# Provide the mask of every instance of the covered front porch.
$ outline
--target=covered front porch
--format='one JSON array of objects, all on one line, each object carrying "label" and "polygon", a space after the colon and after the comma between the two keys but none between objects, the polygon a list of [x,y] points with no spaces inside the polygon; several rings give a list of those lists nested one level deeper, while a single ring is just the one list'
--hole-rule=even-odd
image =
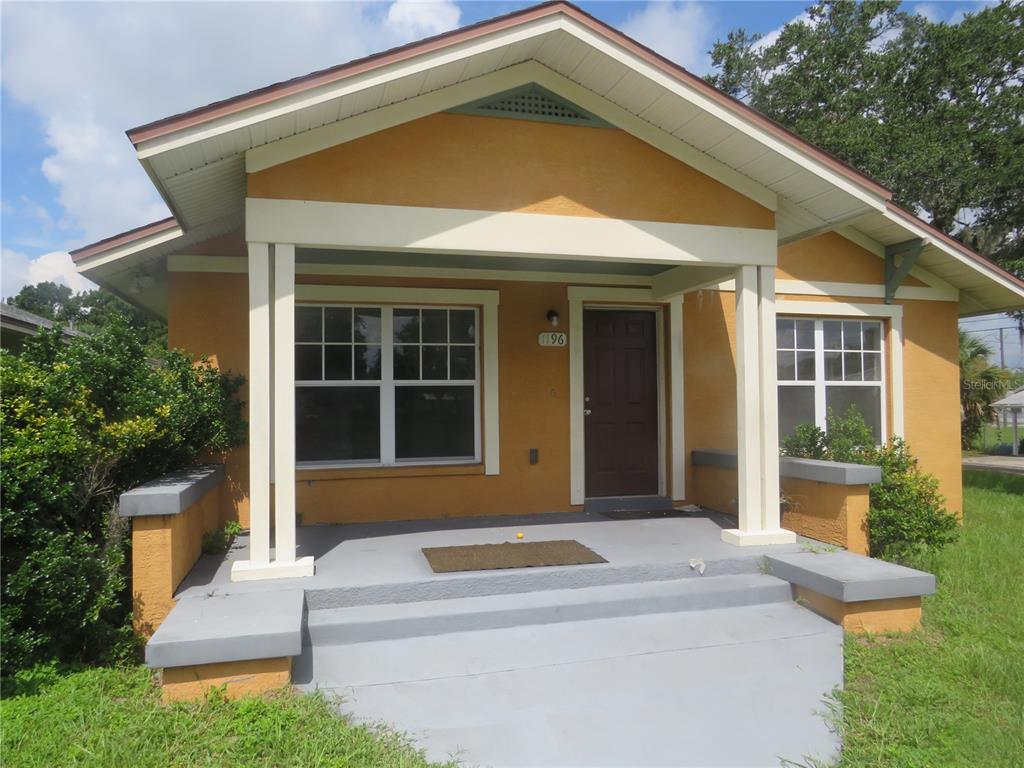
[{"label": "covered front porch", "polygon": [[[299,552],[295,531],[298,511],[308,520],[323,519],[318,511],[358,488],[345,479],[386,479],[399,496],[414,485],[433,513],[401,508],[391,519],[481,514],[465,506],[509,514],[517,504],[513,494],[534,495],[524,511],[580,510],[596,497],[650,495],[663,499],[665,508],[691,500],[686,485],[689,468],[685,423],[683,304],[686,293],[732,280],[735,352],[716,347],[713,354],[726,359],[735,376],[735,432],[718,443],[737,446],[736,526],[715,532],[720,540],[736,545],[792,543],[796,536],[780,525],[775,370],[775,232],[765,229],[632,221],[526,213],[508,213],[249,198],[247,206],[249,337],[249,555],[231,563],[232,581],[311,576],[316,567],[317,551]],[[380,367],[380,433],[369,460],[313,463],[296,461],[296,355],[303,340],[296,335],[297,308],[379,307]],[[399,316],[412,307],[473,308],[476,370],[456,377],[478,401],[472,436],[458,459],[406,460],[396,442],[399,347]],[[648,484],[600,485],[593,478],[595,431],[589,418],[597,398],[589,336],[587,310],[653,311],[648,380],[641,396],[651,456]],[[543,436],[514,433],[532,400],[548,414]],[[523,345],[544,345],[544,326],[557,328],[565,350],[549,352],[544,360],[523,353]],[[626,348],[618,373],[606,374],[608,382],[632,380],[637,371]],[[423,475],[459,474],[443,486],[410,478],[427,465]],[[532,307],[529,289],[552,296],[551,308]],[[484,499],[497,494],[506,500],[500,510]],[[334,482],[332,491],[309,489],[323,480]]]},{"label": "covered front porch", "polygon": [[[302,526],[297,529],[296,550],[298,557],[313,557],[317,565],[315,574],[295,582],[231,582],[232,565],[247,558],[251,537],[241,535],[224,556],[204,555],[180,585],[176,598],[272,591],[293,586],[303,588],[310,609],[379,602],[409,602],[548,589],[562,589],[692,577],[758,573],[765,554],[798,552],[825,545],[803,537],[793,543],[740,548],[722,541],[722,531],[736,527],[731,516],[697,510],[648,515],[585,513],[568,513],[356,524]],[[426,547],[515,542],[520,532],[524,542],[574,539],[608,560],[602,564],[454,573],[433,573],[422,551]]]}]

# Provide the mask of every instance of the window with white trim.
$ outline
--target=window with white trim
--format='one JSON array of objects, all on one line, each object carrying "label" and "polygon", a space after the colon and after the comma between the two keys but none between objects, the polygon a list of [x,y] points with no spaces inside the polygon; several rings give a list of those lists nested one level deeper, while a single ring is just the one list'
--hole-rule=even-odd
[{"label": "window with white trim", "polygon": [[300,305],[296,307],[295,340],[296,418],[296,460],[304,465],[397,465],[401,464],[475,462],[480,460],[479,318],[476,308],[331,305]]},{"label": "window with white trim", "polygon": [[877,442],[883,442],[885,431],[883,341],[883,325],[878,320],[849,320],[778,317],[777,322],[777,363],[779,436],[781,441],[794,432],[797,424],[810,422],[825,430],[830,409],[835,415],[844,415],[851,405],[855,406],[873,431]]}]

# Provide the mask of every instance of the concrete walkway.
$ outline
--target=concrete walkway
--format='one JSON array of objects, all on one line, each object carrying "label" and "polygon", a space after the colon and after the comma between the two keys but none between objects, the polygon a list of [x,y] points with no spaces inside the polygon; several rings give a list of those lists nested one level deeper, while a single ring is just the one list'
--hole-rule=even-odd
[{"label": "concrete walkway", "polygon": [[[305,687],[340,697],[339,709],[363,722],[383,722],[407,733],[435,760],[457,759],[465,766],[779,766],[782,758],[805,763],[807,757],[828,761],[838,754],[839,742],[824,718],[827,695],[842,683],[842,633],[838,627],[793,603],[785,594],[772,603],[727,608],[669,612],[468,631],[367,642],[313,643],[296,662],[295,679]],[[741,578],[719,577],[698,584]]]},{"label": "concrete walkway", "polygon": [[962,460],[963,470],[969,470],[990,471],[1024,475],[1024,456],[987,456],[965,456]]}]

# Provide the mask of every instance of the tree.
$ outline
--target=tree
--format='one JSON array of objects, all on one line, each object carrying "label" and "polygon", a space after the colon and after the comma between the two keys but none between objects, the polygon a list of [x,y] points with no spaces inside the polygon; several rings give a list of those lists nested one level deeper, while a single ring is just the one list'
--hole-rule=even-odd
[{"label": "tree", "polygon": [[47,281],[35,285],[24,286],[17,295],[8,299],[8,303],[56,322],[72,326],[87,333],[95,333],[107,325],[115,318],[122,318],[139,333],[144,345],[153,353],[160,348],[166,347],[167,323],[123,301],[113,294],[101,288],[75,294],[66,286]]},{"label": "tree", "polygon": [[962,424],[961,435],[963,448],[970,448],[978,437],[984,425],[992,422],[995,416],[992,403],[1001,398],[1009,389],[1010,373],[1004,369],[989,364],[988,359],[992,353],[991,348],[980,339],[960,330],[959,335],[960,392]]},{"label": "tree", "polygon": [[19,357],[0,351],[0,509],[2,598],[0,664],[5,676],[37,662],[110,660],[132,635],[126,620],[131,608],[126,586],[125,542],[114,511],[119,493],[158,476],[241,445],[245,428],[236,394],[242,379],[221,373],[205,360],[196,364],[180,350],[163,351],[156,366],[137,332],[122,315],[115,315],[92,335],[62,340],[59,331],[46,331],[28,342]]},{"label": "tree", "polygon": [[719,69],[708,81],[891,188],[896,202],[913,211],[923,211],[935,226],[991,257],[1011,271],[1024,275],[1024,109],[1024,3],[1003,2],[967,16],[958,24],[935,23],[901,10],[898,0],[868,0],[864,2],[820,2],[807,8],[806,19],[786,24],[775,41],[765,45],[761,36],[738,29],[714,45],[711,58]]},{"label": "tree", "polygon": [[36,285],[24,285],[17,295],[8,299],[7,303],[50,320],[67,320],[62,315],[73,300],[72,290],[67,286],[48,281],[44,281]]}]

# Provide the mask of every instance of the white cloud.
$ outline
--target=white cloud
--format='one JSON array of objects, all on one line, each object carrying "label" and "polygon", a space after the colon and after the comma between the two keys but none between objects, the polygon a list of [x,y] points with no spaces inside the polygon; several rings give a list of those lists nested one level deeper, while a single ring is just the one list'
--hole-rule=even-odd
[{"label": "white cloud", "polygon": [[713,40],[713,30],[714,22],[707,7],[693,2],[650,2],[641,10],[631,15],[622,26],[622,31],[626,34],[696,74],[705,74],[711,70],[711,59],[709,53]]},{"label": "white cloud", "polygon": [[938,7],[931,3],[919,3],[913,7],[913,12],[917,15],[921,16],[930,22],[935,23],[942,19],[942,15]]},{"label": "white cloud", "polygon": [[0,295],[6,298],[16,295],[23,286],[48,281],[66,285],[76,292],[84,291],[96,287],[93,283],[78,274],[73,265],[70,255],[65,251],[56,251],[47,253],[32,259],[27,254],[3,247],[0,262]]},{"label": "white cloud", "polygon": [[393,4],[244,2],[222,3],[3,3],[2,8],[2,80],[5,98],[13,98],[37,114],[43,125],[48,152],[42,163],[43,174],[54,184],[63,213],[58,225],[75,231],[84,243],[166,216],[164,205],[136,160],[124,132],[128,128],[268,84],[333,65],[457,26],[460,12],[452,0],[421,4],[401,0]]},{"label": "white cloud", "polygon": [[412,39],[435,35],[456,27],[460,16],[460,9],[452,2],[423,2],[419,0],[395,0],[388,9],[387,24],[402,35]]},{"label": "white cloud", "polygon": [[763,35],[752,47],[754,51],[760,51],[774,44],[778,39],[786,26],[802,23],[809,24],[811,20],[809,15],[805,10],[789,21],[777,28]]}]

